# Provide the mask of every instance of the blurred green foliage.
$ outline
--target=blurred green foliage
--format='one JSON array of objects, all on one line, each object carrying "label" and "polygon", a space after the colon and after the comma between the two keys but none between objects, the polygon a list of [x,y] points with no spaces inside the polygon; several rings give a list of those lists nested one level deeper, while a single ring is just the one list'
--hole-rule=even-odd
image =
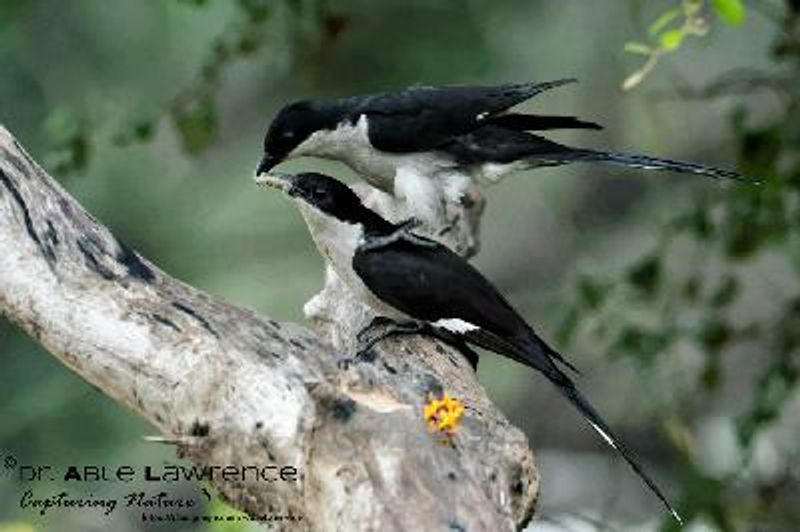
[{"label": "blurred green foliage", "polygon": [[623,88],[629,90],[642,83],[656,66],[663,55],[677,51],[689,36],[703,37],[709,32],[708,21],[709,13],[728,25],[739,26],[745,22],[746,9],[742,0],[680,0],[677,4],[666,9],[649,25],[648,32],[651,42],[647,43],[637,42],[629,42],[625,44],[625,50],[630,53],[645,56],[646,60],[642,66],[627,77],[623,83]]},{"label": "blurred green foliage", "polygon": [[[584,82],[576,92],[544,97],[531,106],[605,119],[609,142],[719,164],[732,155],[743,173],[761,179],[764,184],[717,187],[703,181],[678,187],[675,175],[645,185],[641,172],[612,180],[606,170],[591,167],[516,177],[490,191],[479,265],[560,348],[587,368],[585,382],[599,406],[619,404],[612,420],[676,488],[684,515],[717,530],[800,530],[797,433],[792,433],[800,366],[800,130],[798,2],[744,3],[738,0],[638,0],[590,3],[539,2],[308,0],[181,0],[146,3],[29,1],[0,3],[0,58],[2,111],[0,118],[93,214],[169,272],[205,289],[283,319],[299,319],[301,305],[321,283],[320,262],[294,212],[278,198],[254,193],[249,178],[258,159],[262,132],[275,109],[292,98],[365,92],[418,83],[494,82],[578,75]],[[0,370],[7,381],[0,395],[0,447],[31,463],[116,462],[150,463],[174,459],[173,451],[140,442],[152,429],[67,371],[6,323],[0,323]],[[588,432],[576,432],[577,417],[536,414],[550,404],[541,380],[512,364],[485,355],[479,375],[493,397],[530,435],[536,449],[558,448],[567,458],[540,456],[547,484],[572,463],[568,456],[597,451]],[[542,513],[584,514],[605,503],[605,493],[592,499],[580,485],[607,481],[605,472],[565,487],[567,496],[553,503],[545,486]],[[734,466],[711,469],[702,433],[715,416],[725,420],[736,449],[712,454],[733,456]],[[671,529],[668,519],[653,524],[654,505],[637,483],[617,486],[630,522]],[[13,504],[18,491],[0,479],[1,531],[30,529]],[[645,58],[645,65],[626,82],[628,88],[648,77],[648,84],[624,95],[614,89],[629,65],[622,48]],[[36,529],[84,530],[86,522],[55,519],[35,523]],[[776,453],[779,472],[763,472],[764,448]],[[337,164],[304,163],[348,177],[353,175]],[[144,526],[127,518],[112,523],[116,530],[137,530]],[[665,104],[649,86],[683,99]],[[210,530],[250,529],[238,523],[205,526]],[[623,42],[636,33],[649,35],[646,42]],[[227,512],[216,499],[206,511]],[[605,514],[610,523],[622,523],[615,511]]]},{"label": "blurred green foliage", "polygon": [[[776,299],[781,301],[779,311],[753,316],[745,323],[735,324],[731,310],[742,296],[743,286],[752,284],[752,271],[748,267],[761,259],[786,261],[793,270],[792,277],[800,279],[800,264],[789,250],[800,245],[800,139],[796,133],[800,106],[800,50],[794,45],[800,38],[800,12],[787,3],[786,21],[773,46],[773,61],[785,63],[791,73],[788,82],[783,72],[773,80],[783,96],[780,116],[758,125],[749,124],[749,107],[741,104],[731,117],[741,172],[759,180],[759,186],[743,185],[720,191],[698,193],[687,208],[670,214],[653,251],[623,267],[619,278],[581,276],[576,283],[574,301],[562,321],[561,330],[575,330],[575,324],[591,319],[613,321],[614,328],[594,328],[594,339],[609,346],[610,356],[628,356],[648,365],[675,353],[675,348],[692,342],[705,359],[696,384],[696,390],[711,394],[719,392],[727,375],[722,366],[725,354],[740,347],[763,361],[752,387],[750,405],[736,417],[736,431],[743,458],[735,473],[719,477],[707,476],[689,448],[684,466],[682,510],[687,518],[705,516],[718,530],[733,531],[763,520],[778,531],[795,528],[777,519],[771,523],[774,499],[774,490],[769,491],[771,501],[761,501],[758,481],[748,477],[759,436],[768,431],[797,395],[800,364],[800,295],[796,287]],[[594,294],[604,286],[602,301],[609,301],[609,291],[621,292],[614,304],[638,308],[643,299],[659,310],[666,321],[676,324],[672,327],[643,328],[636,312],[620,323],[619,313],[611,313]],[[649,29],[660,38],[662,51],[674,50],[666,29],[676,18],[698,16],[704,2],[685,2],[664,12]],[[714,263],[714,273],[706,276],[695,268],[681,268],[669,263],[678,246],[693,246],[697,265]],[[740,25],[744,19],[744,7],[739,1],[710,3],[715,13],[728,24]],[[740,500],[742,484],[753,483],[752,500]],[[788,462],[786,475],[796,475],[797,463]],[[677,529],[665,519],[663,530]]]}]

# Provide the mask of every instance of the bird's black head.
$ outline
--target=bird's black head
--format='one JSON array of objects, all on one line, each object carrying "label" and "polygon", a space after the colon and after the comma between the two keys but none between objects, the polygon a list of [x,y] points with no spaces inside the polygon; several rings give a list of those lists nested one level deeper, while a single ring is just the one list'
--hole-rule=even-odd
[{"label": "bird's black head", "polygon": [[270,172],[264,176],[258,177],[256,183],[281,189],[296,200],[305,204],[325,215],[350,224],[362,224],[367,232],[377,232],[392,231],[394,225],[363,205],[358,195],[345,184],[327,175],[312,172],[293,175],[274,172]]},{"label": "bird's black head", "polygon": [[288,191],[289,195],[299,199],[325,213],[343,221],[357,222],[356,218],[361,214],[364,208],[359,197],[345,184],[327,175],[316,173],[304,173],[293,176],[292,185]]},{"label": "bird's black head", "polygon": [[257,169],[257,175],[267,172],[273,167],[291,156],[293,151],[316,132],[327,129],[334,130],[341,118],[341,114],[333,107],[309,101],[297,101],[283,107],[274,118],[267,131],[264,141],[264,153],[261,161]]}]

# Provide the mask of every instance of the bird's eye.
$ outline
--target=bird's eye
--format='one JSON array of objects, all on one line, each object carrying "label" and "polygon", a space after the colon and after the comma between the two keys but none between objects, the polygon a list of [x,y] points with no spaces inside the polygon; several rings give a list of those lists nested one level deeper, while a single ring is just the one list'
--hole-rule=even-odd
[{"label": "bird's eye", "polygon": [[284,131],[282,135],[283,135],[284,138],[292,138],[296,135],[295,134],[294,132],[289,130],[290,131]]}]

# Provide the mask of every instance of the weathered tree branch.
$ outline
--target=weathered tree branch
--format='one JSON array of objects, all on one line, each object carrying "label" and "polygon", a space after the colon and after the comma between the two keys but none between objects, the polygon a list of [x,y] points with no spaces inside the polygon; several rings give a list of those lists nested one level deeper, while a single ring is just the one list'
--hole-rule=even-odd
[{"label": "weathered tree branch", "polygon": [[[292,465],[300,471],[300,482],[227,482],[215,478],[215,485],[231,504],[254,515],[274,512],[302,514],[304,527],[315,530],[511,530],[530,520],[538,492],[538,474],[525,437],[490,402],[460,352],[422,338],[385,341],[375,360],[340,366],[343,357],[303,327],[278,322],[224,302],[173,279],[118,240],[84,210],[34,162],[10,134],[0,126],[0,310],[69,367],[111,397],[135,410],[157,427],[167,439],[178,442],[181,453],[200,465]],[[443,445],[440,437],[429,432],[422,419],[422,407],[430,391],[445,390],[467,403],[467,413],[452,446]]]}]

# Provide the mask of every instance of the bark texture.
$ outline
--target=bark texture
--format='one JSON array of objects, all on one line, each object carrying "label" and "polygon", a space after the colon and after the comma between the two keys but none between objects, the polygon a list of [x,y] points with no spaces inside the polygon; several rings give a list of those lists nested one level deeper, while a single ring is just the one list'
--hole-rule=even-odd
[{"label": "bark texture", "polygon": [[[7,130],[0,127],[0,310],[61,361],[113,399],[127,405],[157,427],[167,440],[176,442],[182,455],[201,465],[292,465],[300,471],[300,482],[226,482],[217,478],[214,485],[231,504],[254,515],[291,512],[304,518],[285,527],[292,530],[513,530],[525,524],[533,514],[540,480],[525,436],[508,422],[486,396],[463,356],[452,348],[424,338],[389,340],[376,349],[376,358],[349,364],[329,343],[300,325],[278,322],[210,296],[165,274],[104,228],[35,163]],[[447,445],[423,423],[422,409],[429,393],[444,390],[466,403],[466,415],[452,445]],[[323,295],[317,296],[317,309],[337,309],[337,303]],[[342,311],[339,322],[349,331],[353,314]],[[341,305],[347,294],[337,294]]]}]

